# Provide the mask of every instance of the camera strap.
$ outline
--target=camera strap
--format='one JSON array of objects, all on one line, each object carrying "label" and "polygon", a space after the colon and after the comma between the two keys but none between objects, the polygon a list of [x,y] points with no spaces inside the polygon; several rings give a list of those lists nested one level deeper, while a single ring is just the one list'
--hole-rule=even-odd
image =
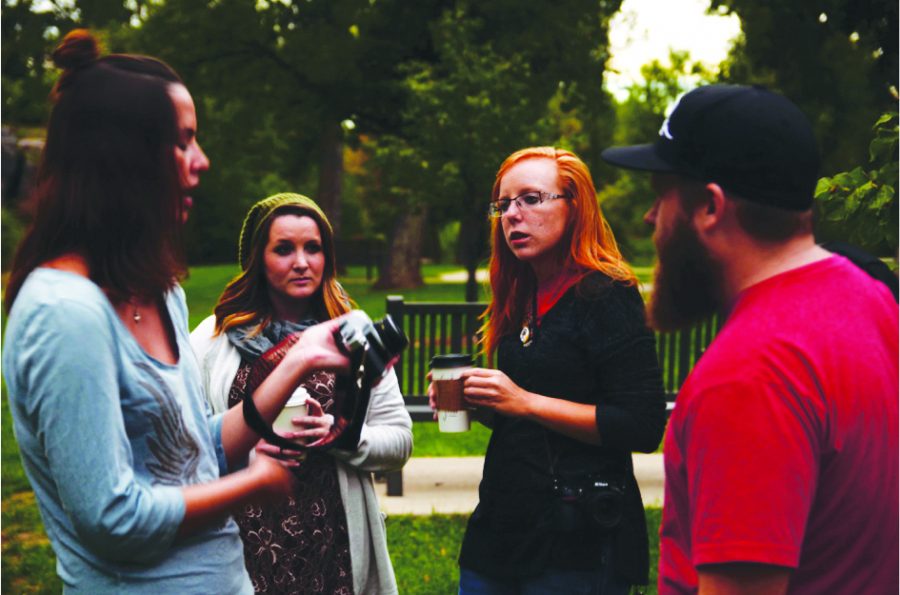
[{"label": "camera strap", "polygon": [[314,444],[314,448],[336,448],[346,450],[355,450],[358,446],[362,428],[366,418],[372,389],[374,384],[373,379],[364,372],[369,346],[367,345],[362,349],[346,353],[350,361],[350,373],[346,375],[339,375],[336,380],[335,391],[336,405],[334,415],[335,420],[329,434]]},{"label": "camera strap", "polygon": [[551,477],[556,476],[556,467],[559,457],[559,453],[554,451],[550,443],[550,436],[549,431],[545,428],[541,427],[549,465],[549,470]]},{"label": "camera strap", "polygon": [[[613,463],[598,465],[592,469],[588,469],[579,471],[573,471],[565,469],[561,472],[562,475],[568,477],[588,477],[592,474],[597,473],[602,473],[613,474],[610,476],[621,476],[623,484],[630,465],[630,456],[629,456],[624,468],[620,468],[617,464]],[[552,447],[551,442],[553,438],[550,431],[542,427],[547,455],[551,477],[559,475],[561,473],[557,469],[561,453]]]},{"label": "camera strap", "polygon": [[246,391],[243,398],[242,407],[244,420],[251,429],[267,442],[284,450],[297,451],[302,451],[306,449],[305,446],[292,441],[280,436],[273,431],[272,426],[265,421],[256,407],[252,397],[252,392]]},{"label": "camera strap", "polygon": [[[350,374],[346,376],[337,376],[335,387],[335,395],[334,422],[326,436],[308,445],[289,440],[275,433],[270,423],[266,422],[258,410],[253,399],[253,393],[279,362],[271,362],[268,358],[260,357],[252,367],[242,402],[243,417],[248,426],[265,441],[286,451],[300,452],[308,450],[323,450],[334,448],[353,450],[357,448],[368,407],[372,382],[364,373],[364,364],[368,348],[346,353],[350,361]],[[299,339],[299,332],[282,342],[278,347],[290,346]]]},{"label": "camera strap", "polygon": [[251,367],[247,380],[242,401],[242,411],[245,422],[255,433],[268,442],[283,449],[296,452],[304,450],[304,446],[284,438],[274,432],[271,425],[264,420],[255,405],[252,396],[255,391],[275,368],[279,364],[286,353],[299,339],[303,331],[292,333],[257,358]]}]

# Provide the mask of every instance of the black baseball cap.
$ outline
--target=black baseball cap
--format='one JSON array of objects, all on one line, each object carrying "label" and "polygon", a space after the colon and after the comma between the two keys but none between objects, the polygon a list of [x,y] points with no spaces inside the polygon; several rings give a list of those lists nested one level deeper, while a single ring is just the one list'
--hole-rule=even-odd
[{"label": "black baseball cap", "polygon": [[602,159],[616,166],[644,171],[681,174],[704,181],[714,182],[743,199],[789,210],[802,211],[811,208],[820,165],[819,152],[811,125],[799,108],[785,97],[759,86],[710,85],[695,89],[682,96],[660,129],[658,138],[651,144],[608,148],[601,153]]}]

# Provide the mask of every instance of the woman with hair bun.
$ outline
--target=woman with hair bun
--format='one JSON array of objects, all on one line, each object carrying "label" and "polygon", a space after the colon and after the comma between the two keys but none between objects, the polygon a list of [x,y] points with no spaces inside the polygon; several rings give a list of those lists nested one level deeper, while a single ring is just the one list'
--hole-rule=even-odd
[{"label": "woman with hair bun", "polygon": [[[209,163],[196,141],[196,119],[190,95],[173,70],[156,59],[132,55],[99,56],[96,41],[84,30],[66,35],[53,59],[64,70],[52,92],[53,106],[35,192],[36,216],[16,253],[5,297],[8,318],[3,353],[3,367],[17,441],[67,593],[252,593],[237,526],[228,514],[255,500],[284,498],[294,488],[289,464],[258,455],[246,469],[247,455],[259,439],[245,423],[239,408],[213,416],[205,403],[198,366],[189,344],[186,303],[178,281],[186,272],[180,243],[187,195]],[[252,396],[262,417],[271,422],[308,370],[343,370],[348,363],[331,338],[338,322],[332,321],[309,328]]]},{"label": "woman with hair bun", "polygon": [[492,218],[491,297],[483,330],[486,353],[496,355],[498,369],[472,369],[463,374],[465,399],[493,429],[486,455],[478,505],[469,521],[459,556],[461,594],[565,593],[625,595],[632,585],[648,583],[648,549],[644,511],[632,468],[631,451],[653,452],[659,444],[665,424],[665,405],[653,334],[645,323],[644,307],[634,276],[622,258],[612,234],[597,205],[595,189],[586,165],[571,152],[551,147],[533,147],[511,154],[499,168],[488,207]]}]

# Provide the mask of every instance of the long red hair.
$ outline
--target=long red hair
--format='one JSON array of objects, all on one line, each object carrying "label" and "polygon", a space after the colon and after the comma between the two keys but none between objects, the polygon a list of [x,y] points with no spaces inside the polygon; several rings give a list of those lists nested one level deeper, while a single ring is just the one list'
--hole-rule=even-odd
[{"label": "long red hair", "polygon": [[[636,283],[636,277],[622,257],[613,234],[598,205],[595,187],[586,163],[569,151],[552,147],[532,147],[516,151],[504,161],[497,172],[491,195],[492,200],[498,200],[501,180],[512,166],[529,159],[551,159],[556,162],[560,181],[564,194],[570,198],[569,220],[561,244],[567,247],[563,266],[578,271],[579,281],[591,271],[600,271],[612,279],[629,284]],[[536,279],[529,263],[518,260],[507,245],[499,217],[491,222],[491,240],[492,248],[489,266],[492,299],[483,315],[484,322],[481,329],[485,352],[492,355],[501,337],[512,332],[517,332],[523,321],[536,287]]]}]

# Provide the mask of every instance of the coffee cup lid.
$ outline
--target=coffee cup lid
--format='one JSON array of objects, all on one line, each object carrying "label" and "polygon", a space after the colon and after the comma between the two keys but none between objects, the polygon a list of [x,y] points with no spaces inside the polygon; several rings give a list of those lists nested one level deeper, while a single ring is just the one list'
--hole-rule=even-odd
[{"label": "coffee cup lid", "polygon": [[446,354],[442,355],[436,355],[431,360],[431,369],[447,369],[461,367],[472,366],[475,364],[472,356],[468,354]]},{"label": "coffee cup lid", "polygon": [[285,407],[292,407],[301,405],[305,404],[309,396],[308,391],[302,386],[298,386],[292,394]]}]

